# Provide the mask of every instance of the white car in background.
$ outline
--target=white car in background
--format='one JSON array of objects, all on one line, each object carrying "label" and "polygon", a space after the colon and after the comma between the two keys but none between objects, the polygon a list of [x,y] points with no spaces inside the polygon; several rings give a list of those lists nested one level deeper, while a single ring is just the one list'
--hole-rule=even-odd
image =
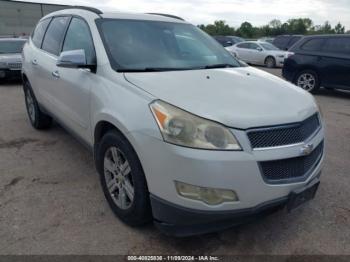
[{"label": "white car in background", "polygon": [[279,49],[273,45],[269,43],[265,42],[253,41],[247,41],[225,48],[233,55],[244,62],[259,65],[264,65],[269,68],[279,67],[283,67],[284,59],[287,57],[288,53]]},{"label": "white car in background", "polygon": [[21,76],[22,60],[21,53],[24,45],[27,39],[13,38],[2,38],[0,41],[0,80],[7,78],[20,78]]}]

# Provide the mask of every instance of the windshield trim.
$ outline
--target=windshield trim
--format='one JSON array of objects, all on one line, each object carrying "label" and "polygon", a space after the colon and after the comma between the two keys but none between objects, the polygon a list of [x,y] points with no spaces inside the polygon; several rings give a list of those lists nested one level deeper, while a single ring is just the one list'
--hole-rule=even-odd
[{"label": "windshield trim", "polygon": [[[108,59],[113,70],[120,73],[133,72],[133,73],[146,72],[158,72],[179,71],[202,70],[217,69],[217,67],[211,67],[215,65],[207,65],[198,67],[194,67],[164,68],[126,68],[122,66],[116,62],[108,47],[107,40],[106,40],[102,30],[102,23],[106,21],[113,21],[117,20],[126,21],[153,21],[153,20],[132,19],[118,18],[96,18],[95,21],[100,37],[103,43],[104,49],[106,52]],[[192,25],[189,23],[185,23],[182,21],[177,22],[167,21],[159,21],[163,23],[176,24],[185,24]],[[241,67],[243,66],[239,61],[234,58],[232,58],[236,61],[237,65],[233,65],[225,68],[230,68]],[[222,49],[229,54],[231,54],[224,48]],[[219,67],[222,68],[224,67]]]}]

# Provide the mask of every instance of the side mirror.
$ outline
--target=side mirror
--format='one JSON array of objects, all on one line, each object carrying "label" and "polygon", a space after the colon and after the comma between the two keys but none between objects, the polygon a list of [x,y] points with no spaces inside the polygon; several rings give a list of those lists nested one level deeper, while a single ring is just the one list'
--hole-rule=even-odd
[{"label": "side mirror", "polygon": [[77,50],[65,51],[61,53],[56,64],[58,67],[75,68],[81,68],[88,67],[86,59],[85,52],[83,49],[81,49]]},{"label": "side mirror", "polygon": [[257,47],[256,50],[260,51],[260,52],[264,50],[260,47]]}]

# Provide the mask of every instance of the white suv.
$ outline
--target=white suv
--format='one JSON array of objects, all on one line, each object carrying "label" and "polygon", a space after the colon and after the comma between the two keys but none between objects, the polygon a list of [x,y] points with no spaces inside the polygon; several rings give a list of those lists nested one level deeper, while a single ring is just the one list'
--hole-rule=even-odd
[{"label": "white suv", "polygon": [[24,49],[23,76],[26,105],[31,124],[38,129],[49,128],[53,118],[73,133],[92,150],[104,193],[109,204],[117,216],[129,225],[139,225],[153,220],[157,227],[169,234],[183,236],[222,229],[284,206],[291,209],[314,197],[319,182],[324,146],[324,127],[317,106],[312,96],[299,88],[265,72],[245,66],[233,57],[216,41],[196,27],[175,16],[156,14],[103,13],[97,10],[88,8],[76,8],[55,12],[41,19]]}]

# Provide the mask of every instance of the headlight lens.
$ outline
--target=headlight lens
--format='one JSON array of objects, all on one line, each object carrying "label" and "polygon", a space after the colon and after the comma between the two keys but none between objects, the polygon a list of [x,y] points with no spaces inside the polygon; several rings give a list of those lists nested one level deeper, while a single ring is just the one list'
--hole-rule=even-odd
[{"label": "headlight lens", "polygon": [[154,102],[150,106],[151,110],[156,120],[162,134],[163,138],[166,142],[183,146],[201,149],[222,150],[241,150],[240,146],[233,134],[225,127],[217,123],[198,117],[176,107],[159,100]]}]

